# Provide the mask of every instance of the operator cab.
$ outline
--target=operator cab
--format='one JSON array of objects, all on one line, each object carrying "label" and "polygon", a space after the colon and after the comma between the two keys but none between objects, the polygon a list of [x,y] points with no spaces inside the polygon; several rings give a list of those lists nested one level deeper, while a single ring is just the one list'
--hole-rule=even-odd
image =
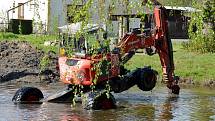
[{"label": "operator cab", "polygon": [[[82,32],[79,30],[73,30],[69,31],[63,30],[66,28],[64,27],[59,27],[59,37],[61,41],[60,40],[59,47],[60,45],[59,51],[60,55],[65,56],[69,56],[74,55],[74,56],[83,58],[84,57],[92,54],[93,53],[95,48],[97,49],[97,48],[99,49],[95,52],[102,53],[106,51],[109,48],[104,46],[105,40],[107,40],[107,34],[104,29],[105,28],[100,28],[94,25],[93,24],[91,29],[90,27],[83,30],[82,34],[79,34]],[[91,25],[87,25],[87,27],[89,26]],[[71,27],[70,25],[67,26]],[[66,29],[68,29],[67,27]],[[72,27],[71,29],[73,29]],[[80,29],[79,27],[78,29]]]}]

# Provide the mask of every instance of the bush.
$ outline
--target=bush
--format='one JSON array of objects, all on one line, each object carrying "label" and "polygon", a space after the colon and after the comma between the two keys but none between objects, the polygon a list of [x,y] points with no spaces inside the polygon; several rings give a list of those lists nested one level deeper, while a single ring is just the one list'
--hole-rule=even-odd
[{"label": "bush", "polygon": [[193,4],[198,10],[195,12],[191,13],[191,18],[189,28],[189,34],[190,40],[188,43],[184,44],[183,43],[183,47],[189,50],[204,53],[210,52],[214,53],[215,51],[215,46],[214,27],[214,3],[209,0],[208,0],[204,3],[203,7],[200,2],[194,2]]}]

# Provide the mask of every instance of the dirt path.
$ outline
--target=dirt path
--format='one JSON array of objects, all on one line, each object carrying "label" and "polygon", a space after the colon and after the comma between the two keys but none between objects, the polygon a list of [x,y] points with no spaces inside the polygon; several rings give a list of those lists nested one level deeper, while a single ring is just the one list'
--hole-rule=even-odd
[{"label": "dirt path", "polygon": [[24,42],[12,41],[3,41],[1,42],[0,43],[0,83],[11,81],[26,82],[30,82],[49,83],[58,80],[57,72],[55,68],[56,62],[57,61],[56,54],[50,54],[49,57],[51,61],[48,66],[39,77],[40,69],[40,62],[41,58],[45,55],[41,50],[37,50],[36,48],[31,46],[28,42],[22,41]]}]

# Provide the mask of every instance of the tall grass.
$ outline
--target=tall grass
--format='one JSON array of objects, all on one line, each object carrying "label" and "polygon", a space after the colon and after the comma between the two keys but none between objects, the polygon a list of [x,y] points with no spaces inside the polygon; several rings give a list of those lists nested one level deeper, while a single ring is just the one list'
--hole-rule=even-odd
[{"label": "tall grass", "polygon": [[47,41],[53,41],[59,38],[58,37],[57,35],[35,35],[37,34],[25,35],[16,34],[5,32],[0,32],[0,41],[26,41],[28,42],[39,49],[41,49],[46,52],[51,51],[49,50],[56,52],[57,52],[58,45],[54,46],[44,46],[44,42]]}]

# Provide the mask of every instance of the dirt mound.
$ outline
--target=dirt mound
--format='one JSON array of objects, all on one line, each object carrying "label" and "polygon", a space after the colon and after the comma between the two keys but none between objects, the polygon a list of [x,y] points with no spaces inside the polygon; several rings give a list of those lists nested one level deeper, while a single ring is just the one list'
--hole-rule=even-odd
[{"label": "dirt mound", "polygon": [[19,42],[21,41],[2,41],[4,42],[0,42],[0,83],[3,82],[12,81],[10,80],[15,80],[23,82],[50,82],[58,80],[57,72],[55,68],[57,58],[56,54],[53,54],[49,53],[50,62],[48,67],[41,73],[40,68],[40,60],[45,56],[44,52],[33,47],[27,42],[25,41]]}]

